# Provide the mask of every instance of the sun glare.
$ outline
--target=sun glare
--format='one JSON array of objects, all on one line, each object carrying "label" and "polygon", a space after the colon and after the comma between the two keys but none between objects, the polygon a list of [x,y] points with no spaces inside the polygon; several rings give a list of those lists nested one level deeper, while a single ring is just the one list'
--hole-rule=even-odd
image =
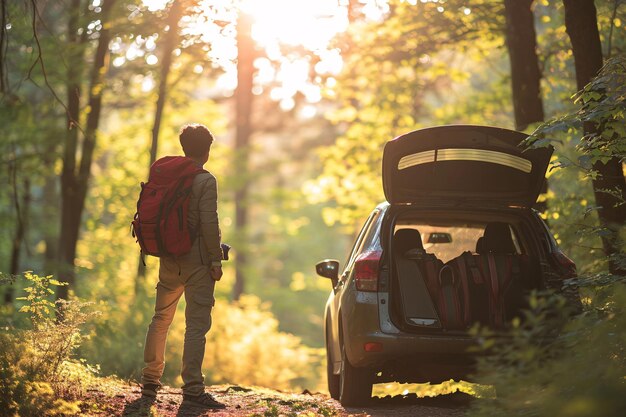
[{"label": "sun glare", "polygon": [[[226,10],[233,11],[233,3],[239,3],[238,9],[252,17],[253,21],[252,36],[258,45],[271,48],[275,43],[296,46],[302,46],[308,50],[315,51],[325,48],[333,37],[347,28],[348,23],[347,10],[346,6],[336,0],[245,0],[230,2],[223,2],[212,0],[202,0],[198,5],[203,12],[200,17],[192,20],[187,16],[186,22],[191,32],[209,35],[212,30],[208,28],[207,22],[215,20],[226,20],[233,19],[233,13],[226,17]],[[152,12],[164,9],[171,0],[142,0],[142,5]]]},{"label": "sun glare", "polygon": [[[348,27],[347,0],[234,0],[226,1],[202,0],[197,3],[196,13],[184,16],[181,22],[181,32],[207,43],[207,57],[211,66],[223,68],[224,72],[217,80],[216,88],[228,97],[236,86],[236,66],[237,46],[235,37],[237,13],[247,13],[252,19],[251,35],[258,48],[264,50],[264,57],[257,58],[255,62],[256,72],[253,93],[257,95],[268,89],[271,99],[279,102],[281,108],[287,112],[295,106],[294,96],[300,91],[310,105],[321,101],[321,88],[309,80],[311,72],[326,76],[330,81],[342,70],[343,62],[340,51],[332,47],[332,39]],[[387,0],[360,0],[367,15],[384,12]],[[143,6],[152,11],[161,10],[168,6],[169,0],[143,0]],[[300,112],[305,117],[312,117],[315,113],[312,107],[308,107]],[[155,55],[150,54],[145,61],[150,65],[155,65],[158,61]],[[309,52],[294,54],[287,52],[290,46]],[[123,65],[121,58],[114,64]],[[195,71],[203,71],[196,66]],[[312,56],[318,57],[313,61]]]},{"label": "sun glare", "polygon": [[346,7],[339,7],[337,0],[269,0],[261,1],[247,0],[242,3],[241,7],[242,11],[251,15],[253,19],[252,37],[260,46],[269,46],[275,43],[290,45],[300,45],[309,50],[314,51],[326,48],[332,37],[346,29],[348,24]]},{"label": "sun glare", "polygon": [[150,11],[155,11],[162,10],[166,5],[169,1],[170,0],[142,0],[143,5]]}]

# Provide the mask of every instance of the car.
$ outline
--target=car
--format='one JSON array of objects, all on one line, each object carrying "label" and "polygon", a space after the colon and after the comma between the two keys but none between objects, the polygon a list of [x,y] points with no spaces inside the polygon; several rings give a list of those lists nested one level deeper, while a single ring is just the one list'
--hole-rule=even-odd
[{"label": "car", "polygon": [[576,265],[560,250],[554,237],[537,211],[533,209],[544,184],[546,171],[553,151],[551,147],[525,149],[522,145],[527,135],[517,131],[487,126],[452,125],[427,128],[410,132],[387,142],[383,150],[382,183],[386,201],[374,208],[358,234],[342,270],[337,260],[327,259],[316,264],[316,273],[332,281],[332,290],[325,306],[324,325],[329,393],[344,405],[360,405],[370,399],[374,383],[391,381],[439,383],[451,379],[465,379],[475,368],[475,355],[470,348],[478,343],[468,330],[476,321],[500,331],[527,306],[527,295],[534,289],[560,288],[563,280],[576,275]]}]

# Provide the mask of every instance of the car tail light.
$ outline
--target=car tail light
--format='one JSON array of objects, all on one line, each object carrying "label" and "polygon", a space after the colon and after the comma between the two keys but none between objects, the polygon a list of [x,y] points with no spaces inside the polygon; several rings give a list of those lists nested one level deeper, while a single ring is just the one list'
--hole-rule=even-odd
[{"label": "car tail light", "polygon": [[567,278],[571,278],[576,276],[576,264],[560,250],[553,252],[553,256],[558,265],[562,267],[565,272]]},{"label": "car tail light", "polygon": [[376,292],[378,288],[379,265],[381,257],[381,252],[376,251],[374,252],[367,252],[360,255],[355,262],[354,271],[355,282],[357,290],[361,291]]},{"label": "car tail light", "polygon": [[364,344],[364,350],[367,352],[383,352],[383,347],[382,343],[374,342],[368,342]]}]

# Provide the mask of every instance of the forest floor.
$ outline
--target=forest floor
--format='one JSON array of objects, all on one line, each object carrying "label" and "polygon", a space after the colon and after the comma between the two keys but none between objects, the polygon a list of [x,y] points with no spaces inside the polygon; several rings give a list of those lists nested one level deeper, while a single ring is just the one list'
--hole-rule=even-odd
[{"label": "forest floor", "polygon": [[432,397],[419,397],[415,394],[390,396],[382,398],[374,397],[367,406],[359,408],[345,408],[337,401],[322,393],[312,393],[307,390],[301,393],[289,393],[257,387],[243,387],[235,385],[218,385],[207,388],[216,398],[227,405],[227,409],[214,411],[181,404],[182,400],[181,390],[164,386],[156,401],[149,401],[141,398],[139,387],[122,384],[104,384],[89,389],[82,407],[82,416],[94,416],[159,417],[223,417],[227,416],[240,417],[246,416],[259,417],[318,417],[348,417],[384,416],[407,417],[411,416],[454,417],[463,416],[473,399],[470,395],[460,392]]}]

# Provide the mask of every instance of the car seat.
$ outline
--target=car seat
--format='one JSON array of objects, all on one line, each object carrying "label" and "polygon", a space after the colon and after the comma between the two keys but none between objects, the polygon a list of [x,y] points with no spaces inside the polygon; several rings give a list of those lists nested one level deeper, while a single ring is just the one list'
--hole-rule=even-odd
[{"label": "car seat", "polygon": [[[488,309],[489,323],[497,328],[503,327],[505,323],[520,313],[521,308],[526,307],[526,297],[529,284],[533,278],[529,274],[531,262],[528,256],[518,253],[514,243],[510,224],[502,222],[492,222],[487,224],[481,242],[477,242],[477,249],[478,255],[473,256],[480,275],[479,279],[484,285],[488,301]],[[476,309],[485,311],[484,307]]]},{"label": "car seat", "polygon": [[394,251],[393,256],[395,261],[397,282],[400,293],[399,299],[405,323],[412,326],[439,327],[438,317],[432,300],[435,299],[438,289],[437,280],[439,271],[443,264],[435,255],[426,253],[424,249],[419,231],[415,229],[400,229],[395,232],[393,242]]}]

